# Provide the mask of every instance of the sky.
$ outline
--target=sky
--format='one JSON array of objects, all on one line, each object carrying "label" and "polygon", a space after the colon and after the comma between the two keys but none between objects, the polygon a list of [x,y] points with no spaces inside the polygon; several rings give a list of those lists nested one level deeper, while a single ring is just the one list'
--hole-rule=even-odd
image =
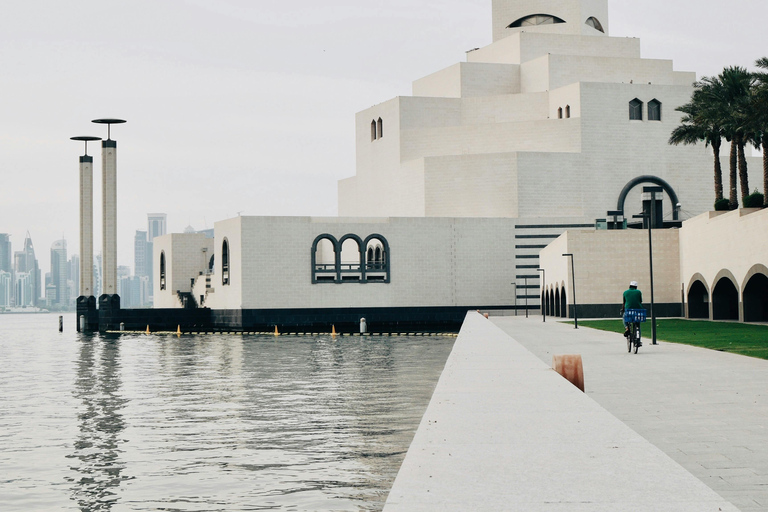
[{"label": "sky", "polygon": [[[56,239],[67,238],[70,254],[78,252],[78,157],[83,154],[83,144],[68,139],[76,135],[106,136],[106,127],[90,123],[93,119],[111,117],[129,121],[112,129],[112,138],[118,141],[118,264],[133,267],[133,238],[136,230],[147,230],[147,212],[167,212],[169,232],[211,228],[215,221],[241,215],[299,215],[334,216],[337,212],[336,180],[355,175],[354,113],[397,96],[410,94],[412,81],[465,59],[465,51],[491,43],[491,0],[129,0],[117,1],[3,0],[0,36],[0,233],[10,232],[14,251],[21,250],[26,231],[30,232],[43,272],[50,269],[50,247]],[[757,58],[768,55],[768,3],[763,0],[642,0],[609,0],[610,36],[640,37],[643,58],[672,59],[676,70],[713,76],[729,65],[751,66]],[[91,142],[87,151],[94,156],[96,253],[100,246],[100,146]]]}]

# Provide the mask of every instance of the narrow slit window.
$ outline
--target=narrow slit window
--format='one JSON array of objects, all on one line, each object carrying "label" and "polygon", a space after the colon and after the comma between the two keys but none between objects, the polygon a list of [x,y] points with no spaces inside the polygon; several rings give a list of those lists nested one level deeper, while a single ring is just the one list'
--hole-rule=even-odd
[{"label": "narrow slit window", "polygon": [[381,118],[378,118],[377,125],[377,135],[379,139],[383,137],[383,122]]},{"label": "narrow slit window", "polygon": [[642,110],[643,102],[636,98],[629,102],[629,120],[643,120]]},{"label": "narrow slit window", "polygon": [[164,251],[162,251],[160,257],[160,290],[166,290],[166,260]]},{"label": "narrow slit window", "polygon": [[229,247],[228,240],[224,239],[222,246],[222,285],[230,285],[230,270],[229,251]]}]

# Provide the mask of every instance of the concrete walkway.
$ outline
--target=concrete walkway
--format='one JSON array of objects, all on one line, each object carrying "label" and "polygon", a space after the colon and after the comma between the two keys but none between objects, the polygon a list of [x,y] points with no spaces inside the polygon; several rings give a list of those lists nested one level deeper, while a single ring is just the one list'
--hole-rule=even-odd
[{"label": "concrete walkway", "polygon": [[[559,375],[495,325],[476,313],[469,313],[384,507],[384,511],[467,511],[584,512],[589,511],[626,512],[730,512],[738,510],[702,482]],[[551,324],[537,334],[557,339],[573,334],[567,328]],[[536,335],[534,318],[524,324],[514,318],[502,325],[516,332],[519,323],[532,336]],[[651,357],[637,355],[632,363]]]},{"label": "concrete walkway", "polygon": [[[616,417],[672,458],[716,492],[744,512],[768,511],[768,361],[682,345],[661,342],[653,347],[647,339],[637,355],[627,353],[624,338],[620,335],[556,322],[549,318],[543,324],[540,316],[527,319],[523,317],[498,317],[491,320],[550,366],[553,354],[581,354],[583,359],[586,393]],[[664,475],[650,475],[657,480],[665,479]]]}]

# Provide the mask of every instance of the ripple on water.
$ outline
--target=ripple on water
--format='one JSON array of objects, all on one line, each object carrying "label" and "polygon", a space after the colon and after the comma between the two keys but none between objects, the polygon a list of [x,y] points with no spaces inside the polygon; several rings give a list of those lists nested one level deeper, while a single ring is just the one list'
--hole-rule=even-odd
[{"label": "ripple on water", "polygon": [[453,338],[345,337],[270,337],[209,335],[187,336],[59,334],[57,315],[1,315],[0,332],[0,482],[3,510],[163,510],[170,511],[225,510],[380,510],[452,346]]}]

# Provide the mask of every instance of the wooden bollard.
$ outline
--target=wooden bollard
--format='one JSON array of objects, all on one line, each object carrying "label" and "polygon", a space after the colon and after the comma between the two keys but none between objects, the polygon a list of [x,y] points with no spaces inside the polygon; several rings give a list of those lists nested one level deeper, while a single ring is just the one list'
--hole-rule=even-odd
[{"label": "wooden bollard", "polygon": [[553,355],[553,369],[562,376],[583,392],[585,391],[582,359],[580,355]]}]

